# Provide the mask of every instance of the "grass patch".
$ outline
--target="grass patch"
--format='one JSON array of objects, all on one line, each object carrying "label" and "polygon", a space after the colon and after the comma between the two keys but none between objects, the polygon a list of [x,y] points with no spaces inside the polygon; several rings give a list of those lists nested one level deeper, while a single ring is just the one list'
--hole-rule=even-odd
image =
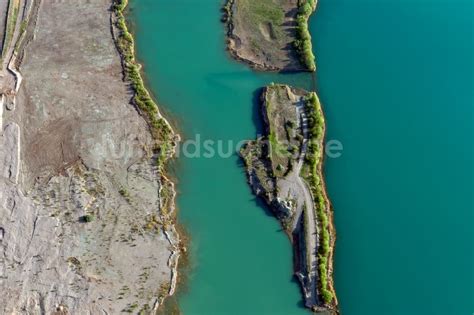
[{"label": "grass patch", "polygon": [[294,45],[300,56],[301,62],[311,71],[316,71],[315,57],[312,51],[311,35],[308,29],[308,20],[309,18],[316,8],[316,0],[299,0],[298,6],[299,10],[297,17],[297,25],[296,34],[297,38],[294,43]]},{"label": "grass patch", "polygon": [[261,40],[260,27],[270,25],[277,40],[285,37],[282,27],[285,17],[285,13],[279,1],[269,0],[235,0],[227,2],[236,5],[240,16],[242,17],[244,23],[248,24],[250,33],[255,35],[255,39]]},{"label": "grass patch", "polygon": [[127,27],[125,18],[123,13],[128,4],[128,0],[114,0],[113,9],[117,19],[116,26],[119,32],[116,42],[119,51],[122,57],[124,69],[125,80],[130,82],[135,93],[133,98],[133,102],[140,110],[144,115],[147,121],[153,136],[156,141],[155,149],[159,154],[158,163],[161,167],[171,154],[174,146],[174,134],[168,122],[160,115],[157,104],[154,101],[145,87],[140,71],[141,66],[136,62],[134,54],[134,41],[132,36]]},{"label": "grass patch", "polygon": [[247,14],[253,24],[257,26],[262,23],[271,23],[275,27],[280,27],[284,20],[284,13],[283,9],[272,0],[261,0],[257,1],[251,0],[238,0],[237,3],[239,7]]},{"label": "grass patch", "polygon": [[328,304],[332,302],[333,298],[333,294],[328,287],[328,268],[330,249],[330,243],[329,222],[327,205],[320,171],[323,155],[324,119],[319,100],[316,93],[312,92],[306,101],[306,111],[308,115],[308,120],[310,137],[310,141],[306,158],[306,163],[309,167],[309,174],[306,178],[312,191],[321,232],[320,239],[321,245],[319,249],[319,265],[318,265],[321,289],[321,294],[324,302]]}]

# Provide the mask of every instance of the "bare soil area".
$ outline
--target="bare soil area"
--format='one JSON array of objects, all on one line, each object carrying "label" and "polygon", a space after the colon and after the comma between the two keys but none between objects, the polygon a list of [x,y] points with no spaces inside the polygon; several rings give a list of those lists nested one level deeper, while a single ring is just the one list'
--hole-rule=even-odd
[{"label": "bare soil area", "polygon": [[150,313],[159,306],[163,299],[174,291],[179,241],[174,225],[174,188],[157,167],[156,156],[149,150],[154,144],[148,125],[130,103],[133,93],[128,83],[124,82],[121,60],[112,35],[111,14],[112,1],[42,0],[19,0],[22,13],[6,56],[0,79],[1,130],[0,141],[0,285],[0,313],[65,314],[117,314],[124,311]]},{"label": "bare soil area", "polygon": [[302,64],[293,44],[296,38],[296,18],[298,11],[298,0],[261,0],[257,1],[249,0],[229,0],[228,22],[228,48],[230,52],[235,58],[245,62],[257,70],[279,71],[290,72],[307,70]]}]

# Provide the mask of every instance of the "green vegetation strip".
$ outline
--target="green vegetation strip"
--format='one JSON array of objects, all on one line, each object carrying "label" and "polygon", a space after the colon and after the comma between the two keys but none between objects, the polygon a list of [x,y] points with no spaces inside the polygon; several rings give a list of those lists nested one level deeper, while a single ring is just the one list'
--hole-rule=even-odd
[{"label": "green vegetation strip", "polygon": [[297,38],[294,43],[294,45],[300,55],[301,61],[310,71],[316,71],[315,57],[312,51],[311,35],[308,29],[308,22],[309,18],[316,8],[316,0],[299,0],[298,6],[299,10],[297,17],[297,30],[296,34]]},{"label": "green vegetation strip", "polygon": [[19,4],[18,0],[10,0],[9,3],[7,19],[6,26],[6,30],[3,44],[2,53],[2,61],[5,56],[5,54],[8,50],[9,45],[14,33],[17,20],[19,11]]},{"label": "green vegetation strip", "polygon": [[159,151],[160,155],[159,161],[159,166],[162,166],[172,150],[174,141],[173,138],[174,134],[168,122],[160,115],[157,104],[153,100],[149,93],[146,89],[140,71],[140,65],[136,62],[134,54],[134,42],[133,37],[128,30],[123,12],[127,6],[129,0],[114,0],[114,4],[113,8],[117,18],[116,25],[119,31],[118,37],[116,40],[118,49],[122,57],[124,67],[125,79],[130,82],[135,92],[133,99],[134,104],[145,114],[153,136],[156,141],[156,146],[154,149]]},{"label": "green vegetation strip", "polygon": [[20,30],[19,32],[18,39],[16,42],[14,50],[15,53],[18,53],[19,48],[22,42],[24,35],[25,35],[28,24],[28,19],[26,19],[22,21],[20,25]]},{"label": "green vegetation strip", "polygon": [[322,162],[323,152],[324,126],[325,123],[319,100],[316,94],[313,91],[307,99],[306,108],[308,115],[310,138],[306,160],[310,168],[310,174],[308,179],[315,203],[316,210],[321,229],[321,236],[320,234],[321,245],[319,249],[319,273],[321,288],[321,294],[325,303],[329,304],[333,299],[333,295],[328,286],[328,268],[330,249],[330,240],[328,210],[320,171]]}]

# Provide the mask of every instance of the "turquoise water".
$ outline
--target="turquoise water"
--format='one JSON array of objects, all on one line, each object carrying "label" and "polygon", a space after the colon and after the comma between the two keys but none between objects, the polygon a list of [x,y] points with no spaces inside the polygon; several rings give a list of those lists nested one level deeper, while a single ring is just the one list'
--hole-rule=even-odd
[{"label": "turquoise water", "polygon": [[473,53],[472,2],[462,0],[447,1],[433,0],[388,0],[382,1],[322,0],[312,25],[318,62],[318,89],[326,110],[329,137],[341,140],[345,148],[343,158],[328,161],[326,166],[328,187],[336,212],[336,226],[338,233],[336,253],[336,287],[343,314],[470,314],[474,313],[473,208]]},{"label": "turquoise water", "polygon": [[[322,0],[317,15],[311,22],[318,62],[318,87],[327,116],[328,138],[342,141],[345,149],[342,158],[327,161],[328,189],[336,210],[338,237],[336,253],[336,285],[343,314],[469,314],[473,312],[472,233],[469,229],[472,222],[472,163],[472,41],[471,6],[468,2],[398,1],[358,2],[347,0]],[[185,315],[288,315],[310,314],[302,308],[299,288],[292,278],[291,245],[276,221],[255,199],[247,186],[244,171],[236,154],[226,158],[179,158],[174,168],[178,181],[179,218],[191,236],[191,264],[187,282],[179,297],[180,308]],[[236,142],[254,138],[260,127],[254,99],[256,89],[271,82],[287,83],[306,88],[311,88],[311,76],[307,74],[291,75],[257,74],[229,58],[224,49],[224,29],[219,21],[221,1],[136,0],[131,3],[130,18],[135,28],[138,57],[143,63],[149,86],[185,139],[194,139],[197,133],[203,139],[210,139]]]},{"label": "turquoise water", "polygon": [[[277,222],[256,201],[247,184],[243,168],[237,155],[233,154],[230,158],[214,158],[178,159],[176,167],[179,195],[177,202],[180,212],[179,219],[191,236],[191,272],[184,292],[179,299],[180,307],[185,315],[307,314],[306,310],[297,306],[301,299],[298,284],[292,280],[292,252],[290,243]],[[278,78],[274,75],[255,75],[245,66],[231,61],[224,49],[224,30],[220,21],[220,1],[199,1],[141,0],[133,2],[131,17],[135,23],[139,58],[144,62],[149,84],[162,107],[168,109],[184,139],[194,139],[198,133],[202,139],[224,140],[226,152],[228,141],[238,142],[244,139],[253,139],[257,135],[254,120],[256,110],[252,101],[255,90]],[[287,80],[304,87],[310,83],[308,74],[297,76],[286,76]]]}]

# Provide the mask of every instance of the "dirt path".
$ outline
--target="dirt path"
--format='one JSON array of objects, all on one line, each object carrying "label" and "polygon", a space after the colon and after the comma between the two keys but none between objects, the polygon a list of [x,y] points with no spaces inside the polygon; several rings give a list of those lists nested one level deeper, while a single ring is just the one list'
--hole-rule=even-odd
[{"label": "dirt path", "polygon": [[308,266],[308,277],[307,281],[310,289],[305,291],[305,300],[308,307],[316,306],[318,303],[317,289],[318,265],[317,256],[318,258],[318,232],[317,219],[315,215],[315,207],[310,189],[307,184],[300,175],[304,162],[307,151],[309,139],[309,132],[306,114],[304,108],[305,102],[302,96],[296,106],[297,115],[300,117],[300,125],[303,135],[303,140],[300,155],[296,164],[291,172],[283,179],[281,179],[279,185],[280,191],[289,192],[296,198],[297,202],[296,210],[292,224],[292,231],[296,232],[300,227],[299,223],[302,215],[304,215],[305,232],[305,239],[307,251],[306,253]]},{"label": "dirt path", "polygon": [[299,160],[295,168],[295,175],[297,175],[297,184],[304,196],[305,204],[305,210],[303,214],[305,217],[305,236],[308,253],[307,253],[309,265],[309,270],[308,271],[311,290],[306,294],[310,294],[306,298],[306,303],[309,308],[318,304],[317,289],[317,282],[318,264],[317,260],[318,254],[318,237],[319,233],[315,213],[315,207],[311,193],[307,184],[300,175],[301,171],[307,151],[309,139],[309,134],[307,118],[304,108],[305,104],[304,100],[300,100],[297,106],[297,110],[301,119],[301,126],[304,137]]}]

